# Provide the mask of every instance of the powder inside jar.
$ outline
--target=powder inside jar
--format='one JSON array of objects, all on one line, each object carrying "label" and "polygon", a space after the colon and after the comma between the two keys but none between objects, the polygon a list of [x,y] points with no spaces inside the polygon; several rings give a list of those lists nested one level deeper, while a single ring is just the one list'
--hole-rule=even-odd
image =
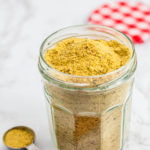
[{"label": "powder inside jar", "polygon": [[63,40],[59,42],[52,48],[47,51],[44,57],[45,61],[52,67],[61,72],[73,75],[86,76],[100,75],[108,73],[118,69],[119,68],[127,63],[131,56],[131,52],[128,47],[114,40],[107,41],[102,39],[98,40],[93,39],[81,38],[69,38]]},{"label": "powder inside jar", "polygon": [[[53,124],[55,130],[57,142],[58,149],[63,150],[117,150],[121,149],[122,145],[121,141],[127,137],[123,132],[128,128],[129,117],[130,103],[131,99],[128,96],[129,91],[131,91],[132,79],[118,85],[111,89],[102,90],[98,88],[94,91],[89,91],[85,89],[71,90],[65,87],[65,83],[63,84],[64,86],[59,86],[50,82],[44,82],[46,93],[47,98],[51,105],[48,109],[50,115],[52,115],[54,123]],[[122,66],[126,64],[131,57],[132,53],[127,46],[124,45],[117,41],[113,40],[108,41],[101,39],[73,38],[69,38],[58,42],[55,46],[47,50],[44,56],[46,63],[53,68],[61,72],[72,75],[82,76],[84,77],[79,78],[74,77],[66,76],[62,74],[51,71],[51,76],[62,81],[66,82],[75,83],[88,83],[89,87],[96,87],[97,85],[104,84],[115,79],[120,77],[124,73],[124,69],[118,72],[111,75],[99,77],[95,77],[89,78],[83,76],[91,76],[100,75],[115,71]],[[121,121],[125,119],[124,123]]]}]

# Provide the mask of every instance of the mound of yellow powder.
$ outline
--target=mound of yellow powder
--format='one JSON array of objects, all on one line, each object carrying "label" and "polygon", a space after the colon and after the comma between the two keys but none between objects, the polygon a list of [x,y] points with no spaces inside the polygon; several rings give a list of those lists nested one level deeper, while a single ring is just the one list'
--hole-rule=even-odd
[{"label": "mound of yellow powder", "polygon": [[7,146],[14,148],[21,148],[25,147],[29,145],[33,142],[34,138],[33,134],[29,131],[22,127],[23,128],[19,127],[21,128],[16,128],[9,131],[5,136],[4,141]]},{"label": "mound of yellow powder", "polygon": [[119,68],[127,63],[131,56],[131,52],[128,48],[128,47],[114,40],[108,41],[102,39],[98,40],[93,39],[81,38],[69,38],[63,40],[59,42],[52,48],[47,51],[44,57],[45,60],[48,64],[49,65],[57,70],[61,71],[61,72],[73,75],[85,76],[100,75],[111,72]]}]

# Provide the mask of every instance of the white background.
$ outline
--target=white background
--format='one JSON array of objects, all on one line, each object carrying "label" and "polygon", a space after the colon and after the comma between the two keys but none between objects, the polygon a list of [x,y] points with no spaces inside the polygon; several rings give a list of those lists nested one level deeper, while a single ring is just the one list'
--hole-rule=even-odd
[{"label": "white background", "polygon": [[[87,22],[87,18],[93,9],[97,7],[104,2],[109,2],[106,0],[0,0],[0,149],[6,150],[1,140],[4,132],[9,128],[16,125],[27,125],[35,130],[37,137],[36,142],[41,150],[51,150],[51,141],[48,129],[48,124],[45,107],[44,99],[41,82],[41,77],[38,71],[37,63],[38,63],[39,48],[43,40],[51,33],[63,27],[79,24],[83,24]],[[150,41],[142,45],[136,45],[136,48],[138,60],[138,68],[136,74],[136,79],[133,97],[132,122],[130,141],[130,147],[126,148],[129,150],[150,150]],[[145,1],[150,5],[150,1],[146,0]]]}]

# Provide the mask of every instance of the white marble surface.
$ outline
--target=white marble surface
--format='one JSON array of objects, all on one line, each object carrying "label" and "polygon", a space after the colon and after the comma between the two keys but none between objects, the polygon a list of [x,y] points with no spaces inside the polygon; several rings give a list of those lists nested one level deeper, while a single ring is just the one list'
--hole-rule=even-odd
[{"label": "white marble surface", "polygon": [[[48,130],[48,122],[47,122],[44,99],[41,83],[41,78],[37,66],[37,61],[41,42],[51,33],[60,28],[72,25],[86,23],[86,19],[90,11],[106,0],[0,0],[0,149],[6,150],[1,139],[5,130],[15,125],[26,125],[32,127],[36,132],[37,136],[36,143],[43,150],[51,150],[51,141]],[[136,78],[133,99],[132,120],[130,142],[130,146],[126,149],[131,150],[150,150],[150,41],[143,45],[136,45],[136,49],[138,58],[138,68],[136,74]],[[150,1],[146,0],[145,1],[150,5]]]}]

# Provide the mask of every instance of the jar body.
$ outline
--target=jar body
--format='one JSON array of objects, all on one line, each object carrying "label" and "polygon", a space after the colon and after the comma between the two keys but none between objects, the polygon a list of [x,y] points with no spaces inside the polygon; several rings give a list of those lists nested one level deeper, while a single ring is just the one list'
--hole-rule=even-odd
[{"label": "jar body", "polygon": [[[72,84],[66,87],[66,82],[59,84],[55,83],[48,79],[48,76],[53,76],[51,75],[43,76],[44,91],[46,99],[48,115],[50,127],[51,135],[55,144],[55,148],[58,150],[123,150],[124,144],[127,139],[130,119],[131,100],[132,92],[132,87],[134,78],[133,74],[135,70],[136,66],[136,58],[134,55],[134,59],[133,63],[129,68],[127,72],[123,73],[123,76],[118,76],[115,82],[109,82],[106,87],[96,86],[92,89],[88,87],[83,87],[78,88]],[[40,70],[42,74],[46,74],[43,70],[43,66],[40,61]],[[97,82],[103,79],[102,78],[98,78]],[[82,80],[86,80],[87,79],[83,77]],[[65,81],[70,81],[65,78]],[[63,75],[61,75],[60,80]],[[104,82],[102,85],[106,84]],[[93,82],[95,83],[95,79]]]},{"label": "jar body", "polygon": [[57,140],[57,148],[60,150],[110,150],[108,149],[115,150],[121,150],[127,138],[128,131],[129,127],[130,113],[132,88],[133,78],[124,83],[121,85],[110,90],[95,92],[90,93],[82,91],[69,91],[65,89],[60,88],[45,82],[45,93],[47,101],[47,108],[49,117],[53,120],[49,122],[54,126],[50,128],[52,134],[56,134],[52,136],[56,142]]}]

